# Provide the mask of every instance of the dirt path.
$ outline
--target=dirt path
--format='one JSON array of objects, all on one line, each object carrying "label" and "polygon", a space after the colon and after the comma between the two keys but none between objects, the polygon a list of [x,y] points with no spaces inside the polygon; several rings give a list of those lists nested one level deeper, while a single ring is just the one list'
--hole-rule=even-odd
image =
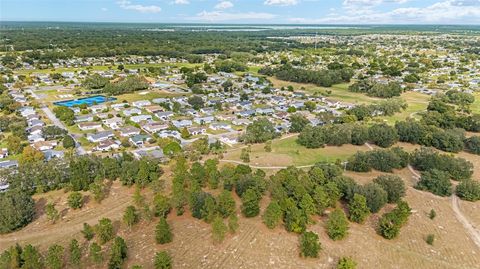
[{"label": "dirt path", "polygon": [[[467,231],[470,236],[470,237],[477,246],[480,247],[480,231],[478,231],[465,215],[461,212],[459,205],[458,198],[459,197],[454,194],[451,196],[451,200],[452,208],[458,221],[460,222]],[[417,180],[418,181],[420,179],[420,175],[415,171],[411,165],[408,165],[408,168],[413,175],[413,179]]]},{"label": "dirt path", "polygon": [[462,213],[459,207],[458,198],[454,193],[451,200],[452,202],[452,208],[458,221],[460,221],[464,227],[468,232],[470,235],[470,237],[479,248],[480,248],[480,231],[474,227],[467,217]]}]

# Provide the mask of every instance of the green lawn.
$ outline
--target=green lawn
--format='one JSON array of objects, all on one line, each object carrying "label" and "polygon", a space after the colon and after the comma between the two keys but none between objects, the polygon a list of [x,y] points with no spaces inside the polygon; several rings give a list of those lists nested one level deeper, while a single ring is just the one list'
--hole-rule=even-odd
[{"label": "green lawn", "polygon": [[186,95],[185,94],[181,94],[164,92],[159,92],[157,91],[153,92],[149,92],[146,94],[141,94],[139,93],[144,91],[140,91],[140,92],[131,93],[115,96],[120,103],[124,100],[130,102],[142,100],[151,100],[156,98],[160,98],[171,97]]},{"label": "green lawn", "polygon": [[475,92],[474,94],[475,98],[475,102],[471,105],[472,113],[479,113],[480,115],[480,94],[479,92]]},{"label": "green lawn", "polygon": [[[340,147],[330,146],[324,148],[314,149],[308,149],[296,143],[297,137],[290,137],[282,140],[277,139],[272,142],[272,152],[265,152],[264,148],[265,144],[256,144],[251,146],[250,160],[251,160],[250,164],[260,166],[287,166],[292,165],[299,166],[312,165],[318,162],[334,162],[338,160],[345,160],[357,151],[365,151],[369,149],[365,146],[344,145]],[[240,161],[240,157],[241,149],[228,152],[225,156],[225,160],[233,160]]]}]

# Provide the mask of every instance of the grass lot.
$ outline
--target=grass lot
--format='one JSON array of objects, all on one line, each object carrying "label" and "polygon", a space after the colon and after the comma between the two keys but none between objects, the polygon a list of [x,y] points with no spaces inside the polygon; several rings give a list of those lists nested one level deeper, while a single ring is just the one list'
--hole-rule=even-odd
[{"label": "grass lot", "polygon": [[475,102],[471,105],[472,112],[475,113],[480,113],[480,92],[475,92],[474,94],[475,98]]},{"label": "grass lot", "polygon": [[406,119],[409,117],[415,117],[417,113],[426,110],[430,97],[427,95],[415,92],[407,92],[402,94],[402,98],[407,102],[408,106],[406,110],[400,113],[398,113],[392,116],[386,117],[382,117],[379,119],[384,119],[389,124],[393,124],[397,121],[401,121]]},{"label": "grass lot", "polygon": [[[250,164],[260,166],[285,166],[294,165],[298,166],[311,165],[321,161],[334,162],[339,159],[344,160],[359,150],[369,150],[366,146],[345,145],[340,147],[328,146],[324,148],[314,149],[309,149],[296,143],[296,136],[272,141],[272,152],[265,152],[264,147],[265,144],[256,144],[251,146],[250,160],[251,160]],[[241,149],[237,149],[226,153],[224,159],[229,160],[240,161],[240,157]]]},{"label": "grass lot", "polygon": [[[116,96],[115,97],[120,103],[124,100],[131,102],[142,100],[151,100],[157,98],[173,97],[180,96],[184,95],[185,94],[169,93],[171,92],[161,91],[139,91],[139,92],[124,94]],[[139,94],[143,92],[149,92],[146,94]]]}]

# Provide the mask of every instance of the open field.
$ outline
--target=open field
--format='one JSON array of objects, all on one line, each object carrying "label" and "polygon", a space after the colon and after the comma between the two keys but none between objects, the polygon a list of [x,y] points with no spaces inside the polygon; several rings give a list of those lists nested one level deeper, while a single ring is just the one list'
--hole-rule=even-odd
[{"label": "open field", "polygon": [[[251,159],[250,165],[263,166],[286,166],[293,165],[298,166],[311,165],[315,163],[324,161],[329,162],[334,162],[339,159],[344,160],[357,151],[369,149],[365,146],[344,145],[339,147],[332,146],[328,146],[324,148],[314,149],[309,149],[296,143],[297,136],[288,136],[287,138],[274,140],[272,143],[272,152],[265,152],[264,148],[264,144],[256,144],[251,146],[250,161]],[[241,148],[235,150],[231,150],[226,153],[224,159],[231,160],[240,161]]]},{"label": "open field", "polygon": [[[0,251],[17,242],[39,245],[44,252],[50,244],[57,243],[66,246],[71,238],[77,238],[86,250],[88,245],[80,234],[83,222],[94,224],[102,217],[112,218],[119,235],[125,238],[128,246],[128,268],[135,264],[140,264],[147,268],[152,268],[152,258],[157,250],[166,250],[173,256],[174,268],[332,268],[340,256],[352,256],[358,263],[358,268],[477,268],[480,263],[480,249],[476,247],[454,215],[449,198],[442,198],[408,188],[406,199],[414,211],[397,240],[382,239],[375,231],[377,215],[371,216],[364,225],[351,223],[348,237],[344,240],[336,242],[329,239],[324,228],[326,217],[316,217],[316,223],[308,228],[319,234],[323,249],[318,259],[308,259],[300,258],[298,252],[298,235],[286,232],[282,226],[270,231],[261,222],[260,217],[248,219],[240,217],[240,230],[235,235],[228,235],[222,244],[214,245],[211,240],[210,225],[190,217],[189,211],[178,218],[173,211],[168,220],[174,231],[174,242],[164,245],[156,245],[153,236],[157,218],[151,222],[143,221],[129,230],[120,222],[123,211],[131,202],[133,188],[122,187],[116,181],[112,187],[109,196],[99,205],[90,199],[84,208],[74,211],[66,209],[66,194],[61,191],[36,196],[38,215],[35,221],[20,231],[0,236]],[[62,219],[55,224],[48,223],[42,209],[47,201],[57,201],[57,206],[62,213]],[[367,183],[381,172],[364,173],[356,173],[348,172],[347,175],[352,177],[360,183]],[[461,201],[461,209],[471,216],[480,204]],[[395,172],[403,177],[408,185],[412,184],[410,171],[405,169]],[[430,233],[434,234],[436,239],[433,246],[426,244],[423,238]],[[427,215],[432,208],[438,213],[434,220],[430,220]],[[95,268],[85,256],[82,268]],[[268,198],[263,198],[262,211],[268,203]],[[103,247],[104,253],[108,253],[109,243]],[[237,196],[237,208],[240,203]]]}]

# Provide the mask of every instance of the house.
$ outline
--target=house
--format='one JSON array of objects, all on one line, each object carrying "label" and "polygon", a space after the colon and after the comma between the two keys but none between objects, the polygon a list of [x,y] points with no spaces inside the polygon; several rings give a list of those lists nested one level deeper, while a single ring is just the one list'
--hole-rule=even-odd
[{"label": "house", "polygon": [[140,159],[145,157],[157,159],[161,159],[165,157],[164,156],[163,152],[160,147],[156,146],[154,147],[144,148],[133,151],[133,154],[135,158]]},{"label": "house", "polygon": [[34,148],[40,151],[50,150],[57,146],[57,141],[51,140],[53,141],[41,141],[35,142],[32,144],[33,148]]},{"label": "house", "polygon": [[30,136],[29,134],[27,138],[30,143],[38,142],[41,141],[45,141],[45,138],[40,134],[31,134]]},{"label": "house", "polygon": [[229,124],[225,123],[213,123],[211,124],[210,124],[209,128],[213,130],[227,130],[231,129],[231,126]]},{"label": "house", "polygon": [[167,111],[163,112],[159,112],[155,114],[156,118],[157,116],[158,118],[166,121],[167,120],[171,117],[175,115],[174,114],[172,111]]},{"label": "house", "polygon": [[206,128],[202,127],[190,127],[192,128],[188,128],[188,131],[190,135],[198,135],[205,134],[206,132]]},{"label": "house", "polygon": [[46,124],[42,121],[40,120],[30,120],[32,121],[28,121],[28,125],[31,127],[38,126],[43,126]]},{"label": "house", "polygon": [[1,148],[0,151],[0,158],[2,159],[8,157],[8,149],[6,148]]},{"label": "house", "polygon": [[80,128],[80,130],[84,131],[93,130],[97,130],[101,128],[102,127],[102,123],[100,122],[82,122],[76,125]]},{"label": "house", "polygon": [[216,111],[213,108],[209,107],[203,107],[205,108],[201,108],[200,111],[202,113],[207,115],[211,115]]},{"label": "house", "polygon": [[140,101],[136,101],[132,102],[132,106],[139,108],[144,108],[142,107],[150,106],[151,104],[151,102],[147,100],[138,100]]},{"label": "house", "polygon": [[143,135],[139,134],[134,136],[133,136],[129,138],[129,142],[135,146],[139,147],[144,145],[144,144],[152,139],[149,135]]},{"label": "house", "polygon": [[255,111],[256,114],[265,115],[270,115],[274,113],[275,112],[274,109],[270,108],[257,108]]},{"label": "house", "polygon": [[209,124],[214,121],[214,117],[212,116],[207,116],[205,117],[200,117],[194,118],[194,122],[200,125]]},{"label": "house", "polygon": [[227,135],[223,135],[218,139],[222,142],[229,145],[233,145],[238,143],[238,139],[237,135],[227,134],[229,135],[225,134]]},{"label": "house", "polygon": [[114,137],[114,135],[112,131],[103,131],[101,132],[89,134],[87,136],[87,140],[91,142],[96,143],[107,140],[108,139]]},{"label": "house", "polygon": [[255,110],[245,110],[235,113],[241,117],[245,117],[244,118],[253,116],[254,114],[255,116]]},{"label": "house", "polygon": [[122,125],[123,127],[123,119],[118,117],[112,117],[114,118],[110,118],[103,120],[103,123],[108,127],[114,130],[119,129]]},{"label": "house", "polygon": [[19,108],[20,113],[22,117],[27,117],[27,116],[36,114],[36,113],[33,107],[27,106],[28,107],[23,107]]},{"label": "house", "polygon": [[42,135],[43,131],[43,127],[41,126],[34,126],[32,127],[27,129],[28,133],[32,135]]},{"label": "house", "polygon": [[119,143],[111,139],[107,139],[98,143],[98,144],[95,148],[95,150],[100,151],[104,151],[102,152],[109,151],[119,149],[120,146]]},{"label": "house", "polygon": [[152,134],[155,133],[156,133],[162,130],[168,129],[169,126],[168,125],[161,122],[151,122],[149,123],[148,123],[141,125],[141,128],[147,132]]},{"label": "house", "polygon": [[130,117],[130,119],[132,122],[139,123],[143,121],[147,121],[152,120],[152,116],[150,115],[138,115]]},{"label": "house", "polygon": [[102,112],[103,111],[107,109],[107,106],[104,104],[97,104],[99,105],[94,105],[89,107],[90,110],[94,113]]},{"label": "house", "polygon": [[131,136],[140,134],[140,129],[137,128],[132,126],[126,126],[126,127],[119,129],[120,135],[122,137],[129,137]]},{"label": "house", "polygon": [[77,123],[86,122],[90,122],[94,120],[94,116],[90,114],[91,115],[80,115],[76,116],[74,121]]},{"label": "house", "polygon": [[1,161],[0,164],[0,169],[2,169],[13,168],[18,167],[18,161],[14,160],[8,160],[6,161]]},{"label": "house", "polygon": [[159,132],[158,135],[161,138],[166,138],[170,137],[178,139],[181,139],[181,135],[178,131],[172,130],[163,130]]},{"label": "house", "polygon": [[188,127],[192,125],[192,121],[190,120],[174,120],[173,122],[172,120],[172,124],[176,127],[179,128]]},{"label": "house", "polygon": [[158,112],[162,112],[164,109],[164,108],[158,105],[148,105],[150,106],[145,106],[144,109],[148,112],[154,114]]},{"label": "house", "polygon": [[137,115],[141,114],[141,110],[137,108],[128,108],[122,111],[123,115],[124,115],[128,117],[133,115]]},{"label": "house", "polygon": [[112,109],[116,110],[114,111],[119,111],[129,106],[128,105],[127,103],[118,103],[116,104],[112,104],[110,105]]},{"label": "house", "polygon": [[44,150],[43,152],[45,160],[48,161],[55,158],[63,158],[64,156],[64,152],[62,151],[53,150],[49,149],[50,150]]},{"label": "house", "polygon": [[240,125],[248,125],[252,122],[250,120],[244,119],[234,119],[232,122],[232,124],[239,126]]}]

